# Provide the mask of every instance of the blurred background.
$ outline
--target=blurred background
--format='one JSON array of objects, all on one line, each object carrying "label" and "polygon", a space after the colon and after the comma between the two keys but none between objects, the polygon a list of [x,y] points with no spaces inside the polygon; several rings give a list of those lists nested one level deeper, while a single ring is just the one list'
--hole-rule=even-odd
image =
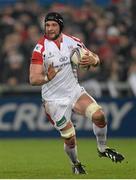
[{"label": "blurred background", "polygon": [[[135,21],[136,13],[136,0],[59,0],[4,0],[0,0],[0,137],[54,137],[59,136],[58,132],[51,126],[46,117],[42,106],[40,94],[40,87],[32,87],[29,83],[29,67],[32,51],[36,44],[38,39],[43,35],[43,24],[45,15],[50,11],[55,11],[59,12],[63,15],[65,24],[64,33],[79,37],[90,50],[98,54],[101,60],[101,66],[96,68],[92,68],[90,72],[79,72],[79,81],[86,89],[103,107],[107,116],[109,129],[108,136],[113,137],[136,137],[136,130],[135,132],[136,123],[135,119],[136,115],[136,32],[136,25]],[[92,124],[81,116],[74,114],[72,115],[79,137],[88,137],[93,136],[92,129]]]}]

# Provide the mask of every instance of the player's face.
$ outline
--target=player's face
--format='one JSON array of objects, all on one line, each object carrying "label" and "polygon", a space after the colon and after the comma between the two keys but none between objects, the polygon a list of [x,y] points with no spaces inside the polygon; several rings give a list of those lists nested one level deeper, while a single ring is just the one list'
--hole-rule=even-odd
[{"label": "player's face", "polygon": [[60,31],[60,27],[58,23],[54,21],[47,21],[45,24],[45,32],[47,37],[52,40],[56,38],[54,37],[57,37]]}]

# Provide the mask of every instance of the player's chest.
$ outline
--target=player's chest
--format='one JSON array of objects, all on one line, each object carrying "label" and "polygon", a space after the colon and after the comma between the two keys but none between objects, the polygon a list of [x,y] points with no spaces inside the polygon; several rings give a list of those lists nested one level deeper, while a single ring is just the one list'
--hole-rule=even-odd
[{"label": "player's chest", "polygon": [[70,63],[70,56],[71,50],[68,45],[69,44],[63,43],[60,44],[60,48],[58,48],[56,44],[53,42],[49,42],[51,43],[46,43],[45,46],[44,61],[45,64],[49,64],[53,63],[55,67],[56,66],[59,66],[65,63],[66,65],[66,63]]}]

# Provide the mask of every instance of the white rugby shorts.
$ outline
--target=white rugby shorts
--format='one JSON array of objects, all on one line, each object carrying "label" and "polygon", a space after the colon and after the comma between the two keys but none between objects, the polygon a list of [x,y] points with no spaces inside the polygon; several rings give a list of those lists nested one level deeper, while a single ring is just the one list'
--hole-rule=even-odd
[{"label": "white rugby shorts", "polygon": [[51,121],[55,128],[59,130],[65,127],[70,120],[71,122],[71,116],[74,105],[79,98],[82,94],[87,93],[83,87],[77,86],[72,93],[67,95],[69,96],[63,98],[50,100],[45,100],[43,99],[44,104],[47,115],[50,121]]}]

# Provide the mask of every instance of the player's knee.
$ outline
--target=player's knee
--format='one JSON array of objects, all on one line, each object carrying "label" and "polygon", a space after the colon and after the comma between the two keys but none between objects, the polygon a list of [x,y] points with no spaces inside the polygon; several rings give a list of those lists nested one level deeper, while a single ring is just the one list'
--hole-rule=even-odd
[{"label": "player's knee", "polygon": [[76,144],[76,136],[75,135],[67,139],[64,140],[66,141],[64,141],[66,145],[70,148],[74,148]]},{"label": "player's knee", "polygon": [[60,131],[61,136],[63,137],[66,145],[70,148],[74,148],[76,143],[75,129],[72,124],[69,124],[71,125],[66,128]]},{"label": "player's knee", "polygon": [[101,110],[99,110],[93,114],[92,119],[93,123],[96,123],[94,124],[101,128],[103,128],[106,124],[104,112]]},{"label": "player's knee", "polygon": [[104,113],[102,110],[102,107],[95,102],[92,103],[87,107],[86,112],[86,116],[90,119],[92,119],[93,123],[94,123],[98,126],[100,127],[104,127],[106,125]]},{"label": "player's knee", "polygon": [[61,137],[66,138],[64,139],[68,139],[74,136],[75,136],[75,128],[73,126],[72,124],[72,126],[64,130],[63,129],[60,131]]},{"label": "player's knee", "polygon": [[94,102],[90,104],[89,104],[87,108],[86,109],[86,113],[85,111],[86,118],[87,116],[90,120],[94,114],[98,111],[102,109],[102,107],[95,102]]}]

